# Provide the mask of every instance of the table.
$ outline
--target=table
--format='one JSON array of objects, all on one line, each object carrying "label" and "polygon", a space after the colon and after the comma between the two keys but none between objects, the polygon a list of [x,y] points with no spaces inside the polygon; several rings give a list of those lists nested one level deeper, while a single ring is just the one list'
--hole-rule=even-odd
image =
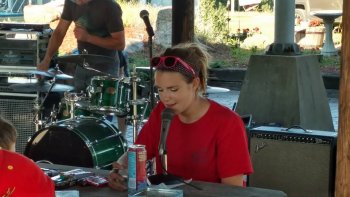
[{"label": "table", "polygon": [[[283,197],[287,196],[284,192],[280,191],[260,188],[253,187],[249,187],[245,188],[241,187],[230,186],[222,184],[197,181],[194,181],[191,183],[203,189],[199,190],[190,186],[185,185],[175,188],[183,190],[183,196],[200,197],[227,197],[238,196],[255,197],[259,196],[264,197]],[[90,186],[81,187],[76,185],[75,187],[71,187],[65,190],[78,190],[81,197],[102,197],[114,197],[121,196],[119,197],[127,196],[127,192],[119,192],[107,187],[98,188]],[[109,171],[105,170],[101,170],[89,168],[76,167],[72,166],[59,165],[47,164],[39,164],[40,167],[51,169],[61,170],[65,171],[74,169],[78,168],[83,170],[90,171],[102,176],[108,176]]]},{"label": "table", "polygon": [[325,42],[321,51],[321,54],[325,56],[330,56],[337,55],[338,53],[334,46],[332,31],[333,33],[333,26],[334,20],[342,15],[342,11],[340,10],[323,10],[321,11],[317,11],[310,13],[313,15],[322,19],[323,19],[324,24],[326,29]]}]

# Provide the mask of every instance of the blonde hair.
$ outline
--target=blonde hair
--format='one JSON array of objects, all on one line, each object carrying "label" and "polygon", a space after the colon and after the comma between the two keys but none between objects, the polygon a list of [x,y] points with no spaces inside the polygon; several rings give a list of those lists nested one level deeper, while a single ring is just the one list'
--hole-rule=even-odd
[{"label": "blonde hair", "polygon": [[[163,54],[160,56],[175,56],[180,58],[190,65],[196,72],[197,73],[200,80],[200,84],[199,91],[201,92],[205,92],[206,90],[206,86],[208,74],[208,65],[211,58],[210,54],[208,53],[207,48],[203,45],[199,43],[192,43],[186,42],[188,43],[181,43],[174,46],[170,48],[167,48]],[[193,78],[189,78],[189,77],[184,75],[186,78],[188,82],[192,82]]]},{"label": "blonde hair", "polygon": [[0,118],[0,147],[7,150],[10,150],[12,144],[16,142],[17,135],[17,131],[15,127],[12,123],[1,117]]}]

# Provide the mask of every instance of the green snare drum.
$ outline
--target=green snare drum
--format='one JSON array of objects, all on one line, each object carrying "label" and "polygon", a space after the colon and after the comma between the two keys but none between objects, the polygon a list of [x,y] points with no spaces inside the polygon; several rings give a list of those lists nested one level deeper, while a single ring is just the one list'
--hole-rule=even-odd
[{"label": "green snare drum", "polygon": [[90,87],[89,85],[88,89],[89,99],[90,103],[89,110],[94,111],[102,112],[108,114],[114,114],[122,116],[127,114],[128,110],[128,106],[127,101],[129,100],[130,92],[130,86],[127,80],[123,78],[122,79],[109,77],[105,76],[96,76],[91,79]]},{"label": "green snare drum", "polygon": [[118,160],[120,156],[126,152],[127,146],[126,142],[116,127],[106,120],[103,120],[92,117],[78,117],[75,119],[69,119],[60,121],[35,133],[31,138],[26,147],[24,154],[35,161],[43,160],[51,162],[55,164],[67,165],[103,169],[111,169],[112,163]]}]

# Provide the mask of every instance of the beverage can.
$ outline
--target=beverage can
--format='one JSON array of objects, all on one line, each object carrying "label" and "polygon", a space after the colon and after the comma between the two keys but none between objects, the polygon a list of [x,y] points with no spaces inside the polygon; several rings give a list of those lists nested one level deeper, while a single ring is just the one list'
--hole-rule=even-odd
[{"label": "beverage can", "polygon": [[147,187],[147,183],[146,164],[147,156],[145,146],[143,145],[135,144],[129,146],[127,156],[128,154],[128,193],[132,192],[139,191]]}]

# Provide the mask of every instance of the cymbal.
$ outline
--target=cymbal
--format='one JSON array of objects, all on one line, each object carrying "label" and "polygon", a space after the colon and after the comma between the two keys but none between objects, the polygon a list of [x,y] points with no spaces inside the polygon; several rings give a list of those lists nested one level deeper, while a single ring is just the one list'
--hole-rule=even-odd
[{"label": "cymbal", "polygon": [[[44,82],[43,84],[39,83],[35,83],[19,84],[13,84],[8,87],[17,92],[29,93],[32,92],[48,92],[50,88],[51,84]],[[70,91],[74,89],[74,87],[68,85],[60,84],[54,84],[53,88],[52,88],[51,92],[61,92]]]},{"label": "cymbal", "polygon": [[56,58],[57,62],[66,63],[75,63],[81,65],[85,62],[91,65],[102,64],[112,64],[116,61],[112,58],[107,56],[98,55],[84,54],[80,54],[78,55],[72,55],[60,56]]},{"label": "cymbal", "polygon": [[73,76],[68,75],[64,73],[60,70],[53,69],[49,69],[47,72],[57,79],[73,79]]},{"label": "cymbal", "polygon": [[36,70],[28,71],[32,74],[39,75],[45,77],[51,77],[51,78],[55,77],[57,79],[63,79],[61,80],[69,79],[73,79],[73,76],[68,75],[63,73],[63,72],[59,70],[57,71],[54,69],[49,69],[48,71]]},{"label": "cymbal", "polygon": [[32,73],[30,74],[40,75],[41,76],[48,77],[52,77],[52,74],[48,73],[47,71],[37,70],[33,70],[28,72]]}]

